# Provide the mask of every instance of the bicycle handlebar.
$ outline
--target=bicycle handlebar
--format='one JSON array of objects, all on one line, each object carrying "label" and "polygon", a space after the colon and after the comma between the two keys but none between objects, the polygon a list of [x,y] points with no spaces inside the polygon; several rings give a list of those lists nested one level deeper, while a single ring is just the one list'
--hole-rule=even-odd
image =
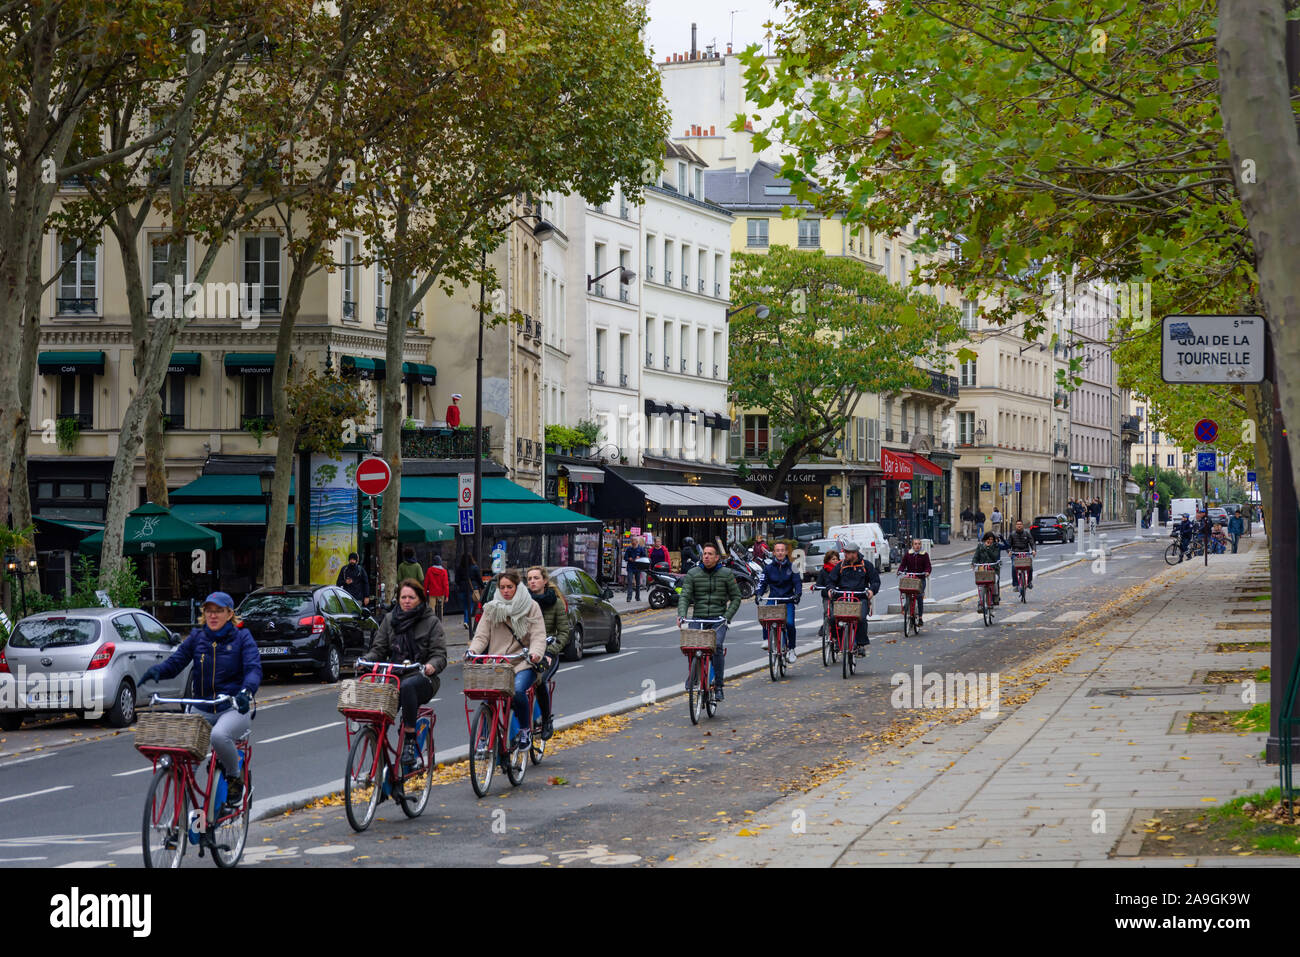
[{"label": "bicycle handlebar", "polygon": [[530,652],[526,651],[511,655],[493,655],[489,654],[477,655],[466,653],[465,659],[492,659],[497,662],[505,662],[519,660],[529,656]]},{"label": "bicycle handlebar", "polygon": [[400,663],[372,661],[364,658],[358,658],[354,666],[359,670],[364,666],[370,671],[374,671],[380,668],[388,668],[390,673],[400,672],[406,674],[423,669],[424,665],[419,663],[405,662]]},{"label": "bicycle handlebar", "polygon": [[976,570],[993,570],[997,568],[998,563],[988,563],[976,564],[972,563],[972,568]]},{"label": "bicycle handlebar", "polygon": [[683,623],[687,623],[714,624],[726,622],[725,616],[721,616],[714,618],[684,618],[678,619]]},{"label": "bicycle handlebar", "polygon": [[791,602],[795,601],[795,596],[755,596],[755,597],[756,604],[760,601],[777,602]]},{"label": "bicycle handlebar", "polygon": [[205,698],[165,698],[155,693],[151,696],[150,705],[163,704],[197,705],[214,705],[234,701],[234,696],[222,694],[211,699]]}]

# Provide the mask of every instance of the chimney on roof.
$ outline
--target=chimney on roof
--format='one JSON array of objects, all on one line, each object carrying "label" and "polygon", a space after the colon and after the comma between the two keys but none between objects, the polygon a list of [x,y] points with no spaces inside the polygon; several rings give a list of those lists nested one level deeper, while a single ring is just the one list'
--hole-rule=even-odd
[{"label": "chimney on roof", "polygon": [[732,43],[729,42],[727,45],[726,52],[729,55],[733,54],[732,53]]},{"label": "chimney on roof", "polygon": [[712,125],[710,127],[709,136],[715,136],[715,127],[716,126]]},{"label": "chimney on roof", "polygon": [[693,22],[691,26],[691,60],[695,60],[697,55],[697,24]]}]

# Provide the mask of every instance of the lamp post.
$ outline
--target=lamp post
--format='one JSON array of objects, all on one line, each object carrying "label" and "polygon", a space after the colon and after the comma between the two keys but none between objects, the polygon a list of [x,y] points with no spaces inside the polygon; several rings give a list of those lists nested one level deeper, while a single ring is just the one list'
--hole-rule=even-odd
[{"label": "lamp post", "polygon": [[[484,316],[486,309],[486,290],[483,279],[486,269],[486,256],[487,248],[485,244],[481,248],[480,298],[476,368],[474,447],[474,541],[473,556],[476,562],[482,562],[483,531],[482,520],[482,468],[483,422],[482,399]],[[504,223],[491,227],[494,232],[502,232],[514,223],[529,220],[536,220],[532,235],[541,243],[551,239],[556,230],[554,225],[535,212],[513,216]]]},{"label": "lamp post", "polygon": [[30,574],[36,574],[37,562],[34,558],[23,562],[12,557],[7,563],[7,570],[18,579],[23,610],[23,617],[27,617],[27,608],[25,594],[25,577]]},{"label": "lamp post", "polygon": [[728,320],[733,316],[749,308],[754,307],[757,318],[762,319],[766,319],[770,313],[770,308],[764,304],[755,301],[746,304],[742,306],[731,309],[726,312],[726,319]]},{"label": "lamp post", "polygon": [[589,275],[587,278],[587,290],[590,291],[593,285],[601,279],[616,271],[620,271],[620,284],[627,285],[635,281],[636,275],[635,271],[621,265],[618,265],[597,276],[593,277]]}]

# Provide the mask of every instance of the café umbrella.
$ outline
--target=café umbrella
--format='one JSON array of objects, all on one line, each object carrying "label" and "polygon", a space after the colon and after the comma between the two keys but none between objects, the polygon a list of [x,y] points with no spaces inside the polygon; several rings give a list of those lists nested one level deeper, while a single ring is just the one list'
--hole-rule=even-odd
[{"label": "caf\u00e9 umbrella", "polygon": [[[128,514],[125,521],[123,543],[123,554],[128,556],[150,554],[153,577],[150,590],[156,603],[156,555],[193,551],[197,549],[207,551],[222,548],[222,537],[219,532],[177,517],[168,510],[153,503],[146,503]],[[89,554],[97,554],[102,550],[103,534],[101,529],[80,542],[79,551]]]}]

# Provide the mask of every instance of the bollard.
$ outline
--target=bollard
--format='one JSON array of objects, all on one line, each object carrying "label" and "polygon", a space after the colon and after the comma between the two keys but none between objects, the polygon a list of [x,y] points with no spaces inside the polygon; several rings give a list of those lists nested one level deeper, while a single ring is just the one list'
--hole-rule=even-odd
[{"label": "bollard", "polygon": [[1140,509],[1136,511],[1135,526],[1135,541],[1139,540],[1143,537],[1142,522],[1142,514]]},{"label": "bollard", "polygon": [[1086,532],[1085,520],[1079,518],[1076,523],[1076,555],[1081,556],[1086,554],[1084,543]]}]

